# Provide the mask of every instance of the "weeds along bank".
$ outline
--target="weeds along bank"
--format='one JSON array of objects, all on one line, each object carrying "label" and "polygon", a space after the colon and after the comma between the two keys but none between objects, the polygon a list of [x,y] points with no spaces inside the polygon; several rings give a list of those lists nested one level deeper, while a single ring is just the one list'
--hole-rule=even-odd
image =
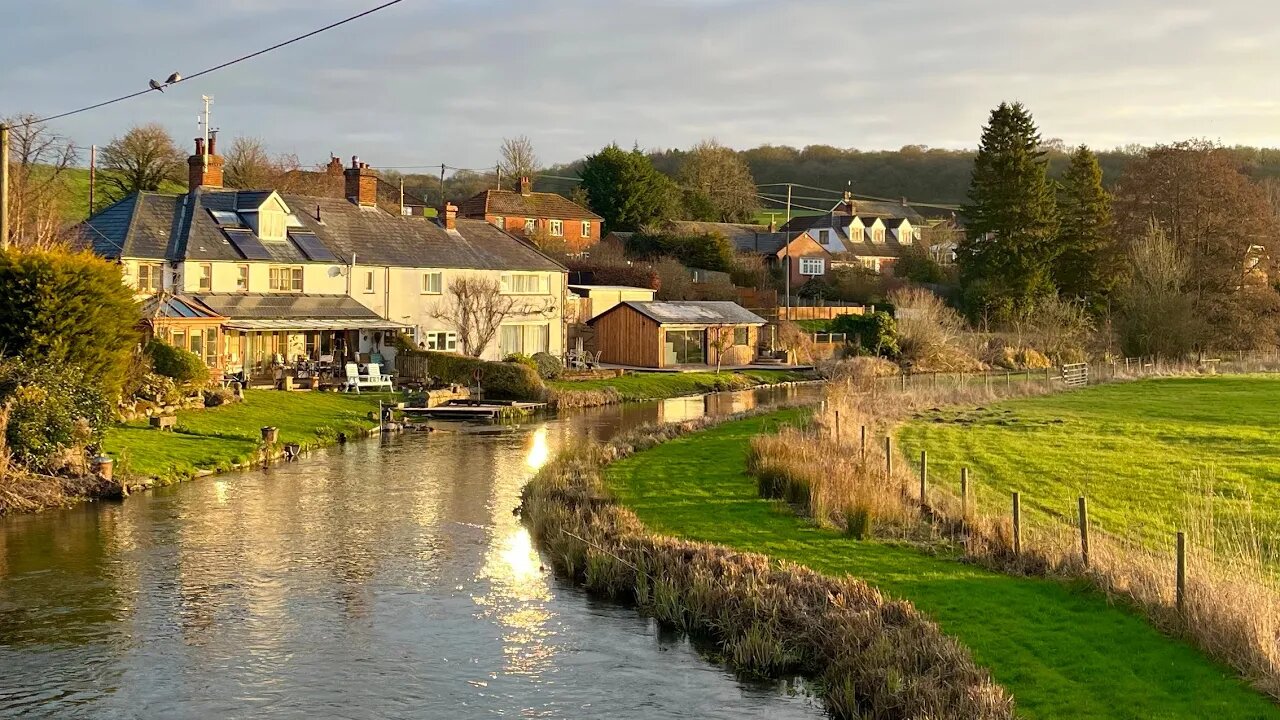
[{"label": "weeds along bank", "polygon": [[548,380],[547,385],[547,403],[558,409],[588,408],[630,402],[657,400],[716,392],[745,390],[759,387],[782,385],[815,380],[816,374],[783,370],[758,370],[753,371],[694,372],[684,373],[633,373],[617,377],[606,377],[576,380]]},{"label": "weeds along bank", "polygon": [[837,718],[1013,718],[1012,697],[977,666],[967,650],[906,602],[889,599],[857,578],[832,579],[803,567],[713,545],[676,540],[650,533],[633,513],[617,504],[605,488],[601,469],[610,462],[684,434],[764,411],[641,429],[609,445],[581,448],[565,453],[541,470],[523,491],[521,513],[557,571],[599,595],[632,605],[663,623],[712,640],[723,650],[726,661],[741,672],[770,677],[798,673],[816,679],[826,708]]},{"label": "weeds along bank", "polygon": [[[966,560],[1007,573],[1086,580],[1109,596],[1129,601],[1164,631],[1187,638],[1211,655],[1233,666],[1263,692],[1280,699],[1280,597],[1257,552],[1224,552],[1206,539],[1214,536],[1189,526],[1185,593],[1179,609],[1176,594],[1177,561],[1173,549],[1153,549],[1090,527],[1088,565],[1083,560],[1080,531],[1065,507],[1066,521],[1021,524],[1016,539],[1010,513],[997,515],[979,511],[970,497],[961,496],[956,482],[922,484],[918,465],[910,464],[884,442],[898,424],[920,411],[951,405],[976,405],[1011,397],[1049,392],[1045,385],[974,386],[942,389],[920,388],[906,392],[874,390],[872,384],[850,379],[830,385],[828,400],[805,427],[790,427],[754,438],[747,463],[762,495],[786,499],[820,523],[842,529],[851,536],[900,539],[928,548],[958,549]],[[1243,538],[1233,547],[1258,548],[1257,538]],[[862,427],[868,428],[864,447]]]}]

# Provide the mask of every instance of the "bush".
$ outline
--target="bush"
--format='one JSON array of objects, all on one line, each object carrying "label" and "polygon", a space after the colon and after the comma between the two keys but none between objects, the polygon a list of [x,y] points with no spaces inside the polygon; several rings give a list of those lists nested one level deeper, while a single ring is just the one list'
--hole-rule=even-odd
[{"label": "bush", "polygon": [[885,357],[895,357],[899,351],[899,345],[897,325],[894,317],[883,311],[878,311],[865,315],[840,315],[830,323],[831,332],[846,334],[850,343],[860,351],[874,356]]},{"label": "bush", "polygon": [[560,358],[545,352],[540,352],[533,355],[532,358],[536,366],[537,372],[542,379],[555,379],[561,377],[565,368],[563,363]]},{"label": "bush", "polygon": [[683,265],[714,271],[731,272],[735,265],[734,248],[728,239],[719,233],[687,234],[642,231],[632,237],[626,248],[629,255],[635,259],[653,261],[665,257],[673,257]]},{"label": "bush", "polygon": [[426,356],[428,361],[428,373],[446,382],[474,387],[476,370],[480,371],[480,385],[486,397],[493,399],[531,401],[540,401],[544,398],[546,390],[536,371],[524,364],[513,362],[492,362],[456,354],[432,351],[419,351],[412,354]]},{"label": "bush", "polygon": [[522,364],[536,371],[538,370],[537,363],[529,355],[521,353],[511,353],[504,358],[502,362],[513,363],[517,363]]},{"label": "bush", "polygon": [[131,399],[145,401],[160,405],[174,404],[180,399],[181,394],[172,378],[157,373],[151,372],[144,376],[131,396]]},{"label": "bush", "polygon": [[923,247],[914,245],[907,249],[893,266],[894,275],[917,283],[937,285],[947,281],[947,275],[945,271],[928,253]]},{"label": "bush", "polygon": [[209,370],[202,359],[190,351],[153,339],[147,345],[147,352],[150,356],[156,373],[172,379],[179,385],[188,386],[201,386],[208,382]]},{"label": "bush", "polygon": [[24,357],[51,366],[75,365],[83,370],[83,380],[101,388],[107,397],[117,397],[123,384],[132,351],[137,342],[137,327],[141,319],[130,290],[123,284],[119,268],[112,263],[88,253],[69,253],[64,251],[11,249],[0,254],[0,346],[6,355]]},{"label": "bush", "polygon": [[0,402],[9,406],[9,415],[5,438],[14,459],[31,469],[52,472],[62,468],[70,452],[78,449],[100,434],[110,415],[110,406],[97,384],[90,381],[87,372],[75,366],[52,366],[14,359],[0,362]]},{"label": "bush", "polygon": [[930,291],[917,288],[894,290],[889,299],[895,305],[900,349],[904,359],[910,361],[919,369],[931,368],[944,354],[951,358],[955,355],[954,348],[964,328],[964,320],[940,298]]}]

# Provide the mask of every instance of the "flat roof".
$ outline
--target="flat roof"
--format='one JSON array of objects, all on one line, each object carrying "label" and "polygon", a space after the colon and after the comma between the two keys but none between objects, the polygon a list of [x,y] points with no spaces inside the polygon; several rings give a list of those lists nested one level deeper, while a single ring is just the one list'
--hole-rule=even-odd
[{"label": "flat roof", "polygon": [[655,289],[631,286],[608,285],[569,284],[568,287],[573,289],[598,290],[621,291],[637,291],[653,293],[657,291]]}]

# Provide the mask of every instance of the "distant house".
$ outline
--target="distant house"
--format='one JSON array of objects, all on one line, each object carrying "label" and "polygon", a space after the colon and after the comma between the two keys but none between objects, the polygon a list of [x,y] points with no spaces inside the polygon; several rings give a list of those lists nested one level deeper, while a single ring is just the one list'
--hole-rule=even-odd
[{"label": "distant house", "polygon": [[485,190],[462,202],[458,208],[462,217],[483,220],[508,232],[530,238],[539,233],[544,233],[551,238],[564,241],[571,253],[583,252],[601,240],[602,217],[558,194],[532,191],[529,178],[520,178],[518,191],[502,190]]},{"label": "distant house", "polygon": [[776,232],[763,232],[737,236],[735,240],[735,249],[741,253],[762,255],[768,264],[780,267],[790,274],[790,283],[793,291],[816,278],[826,278],[831,269],[832,254],[817,242],[809,231],[780,231]]},{"label": "distant house", "polygon": [[622,302],[629,301],[652,301],[656,293],[655,289],[616,285],[600,285],[570,284],[568,288],[571,294],[585,301],[585,310],[579,320],[585,321],[602,314]]},{"label": "distant house", "polygon": [[760,329],[767,321],[730,301],[624,301],[590,320],[588,324],[595,328],[595,342],[604,363],[649,368],[672,368],[680,366],[717,365],[717,356],[723,353],[721,364],[733,366],[750,364],[757,357]]},{"label": "distant house", "polygon": [[859,266],[879,272],[890,272],[893,265],[906,248],[920,242],[922,229],[926,223],[924,217],[904,200],[899,204],[888,202],[855,200],[847,192],[844,199],[829,213],[794,218],[782,228],[788,231],[806,230],[819,245],[831,253],[836,266]]}]

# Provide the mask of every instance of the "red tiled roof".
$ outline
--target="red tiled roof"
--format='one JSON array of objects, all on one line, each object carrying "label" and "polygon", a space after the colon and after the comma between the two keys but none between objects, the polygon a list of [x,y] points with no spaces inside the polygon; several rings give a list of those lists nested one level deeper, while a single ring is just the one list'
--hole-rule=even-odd
[{"label": "red tiled roof", "polygon": [[600,216],[564,197],[555,193],[533,192],[525,196],[518,192],[505,190],[485,190],[462,202],[459,207],[459,212],[462,217],[483,218],[487,215],[556,219],[568,219],[603,220]]}]

